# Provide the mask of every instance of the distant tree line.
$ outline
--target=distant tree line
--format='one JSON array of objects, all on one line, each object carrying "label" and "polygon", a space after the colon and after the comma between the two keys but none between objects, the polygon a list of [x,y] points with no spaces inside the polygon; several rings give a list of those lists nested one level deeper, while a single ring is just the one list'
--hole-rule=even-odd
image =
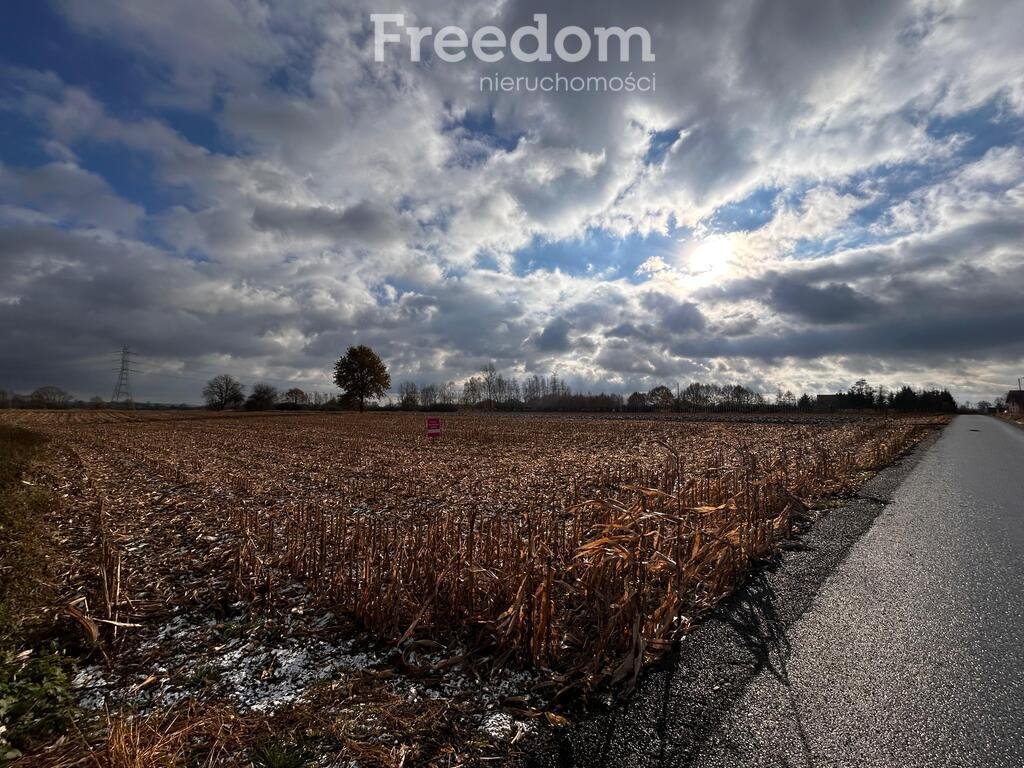
[{"label": "distant tree line", "polygon": [[876,388],[868,384],[866,380],[860,379],[846,392],[836,393],[830,405],[835,409],[874,410],[894,410],[900,412],[952,413],[958,411],[958,404],[947,389],[915,390],[906,385],[892,391],[882,386]]},{"label": "distant tree line", "polygon": [[[634,392],[627,397],[618,393],[575,392],[566,381],[555,374],[548,376],[533,375],[523,380],[502,375],[491,365],[486,365],[479,375],[470,376],[459,388],[454,383],[419,385],[411,381],[402,382],[398,388],[398,400],[384,407],[403,410],[448,410],[465,409],[499,411],[632,412],[658,412],[704,410],[777,410],[776,404],[757,392],[742,386],[693,383],[680,393],[662,384],[646,392]],[[784,405],[797,406],[798,401],[790,395],[791,401],[779,401]],[[812,402],[805,396],[806,403]]]},{"label": "distant tree line", "polygon": [[[665,385],[656,386],[647,393],[634,392],[626,399],[627,410],[640,412],[645,411],[665,412],[670,411],[704,411],[767,410],[774,404],[761,393],[739,384],[719,384],[694,382],[683,388],[674,390]],[[775,406],[796,407],[797,401],[790,392],[777,395]]]},{"label": "distant tree line", "polygon": [[[333,379],[343,394],[308,393],[295,386],[282,392],[267,382],[256,382],[246,394],[246,386],[229,374],[214,376],[201,391],[207,407],[213,410],[241,409],[255,411],[279,409],[349,410],[366,408],[435,411],[466,409],[493,411],[639,412],[754,412],[863,410],[910,412],[956,412],[959,406],[948,390],[915,390],[906,385],[894,390],[872,386],[862,378],[846,391],[813,397],[779,389],[772,398],[740,384],[690,383],[683,389],[659,385],[646,392],[635,391],[626,397],[617,393],[576,392],[558,375],[533,375],[522,380],[503,374],[490,363],[459,385],[452,381],[422,384],[407,380],[397,386],[398,399],[383,400],[392,385],[385,363],[367,346],[353,346],[335,363]],[[75,407],[106,407],[106,402],[96,396],[87,402],[76,400],[59,387],[43,386],[26,396],[0,391],[0,407],[60,408]]]},{"label": "distant tree line", "polygon": [[320,393],[309,394],[297,387],[290,388],[282,393],[274,386],[265,382],[256,382],[246,397],[246,386],[231,375],[223,374],[209,380],[204,387],[203,396],[208,408],[214,410],[242,409],[253,411],[262,411],[276,409],[299,409],[324,406],[337,399]]},{"label": "distant tree line", "polygon": [[325,397],[319,393],[309,394],[297,387],[290,388],[282,393],[274,386],[265,382],[256,382],[247,396],[246,387],[236,378],[227,374],[218,375],[208,381],[202,391],[207,407],[213,410],[242,409],[253,411],[262,411],[274,409],[323,409],[328,410],[357,408],[363,411],[367,399],[383,396],[390,387],[390,376],[382,360],[367,346],[353,346],[335,363],[333,379],[344,392],[342,396]]},{"label": "distant tree line", "polygon": [[0,408],[62,409],[67,408],[91,408],[102,407],[106,406],[106,401],[97,396],[87,400],[78,399],[59,387],[50,385],[39,387],[28,394],[21,394],[0,389]]},{"label": "distant tree line", "polygon": [[418,385],[411,381],[402,382],[398,388],[398,400],[382,407],[405,410],[454,410],[458,408],[501,411],[656,412],[752,412],[866,410],[912,412],[955,412],[958,404],[947,390],[914,390],[907,386],[891,391],[883,387],[873,388],[863,378],[847,391],[821,398],[804,393],[798,397],[792,391],[779,389],[772,397],[742,385],[692,382],[682,389],[659,385],[646,392],[635,391],[626,397],[617,393],[574,392],[565,380],[553,375],[547,377],[535,375],[521,381],[514,377],[506,377],[488,363],[480,373],[469,378],[458,388],[455,383]]},{"label": "distant tree line", "polygon": [[615,411],[624,409],[624,398],[618,394],[598,394],[573,392],[567,383],[554,374],[547,376],[534,375],[521,381],[515,377],[506,377],[489,363],[479,374],[471,376],[460,386],[452,381],[419,385],[411,381],[402,382],[398,388],[398,400],[389,407],[404,410],[447,410],[466,409],[500,411]]},{"label": "distant tree line", "polygon": [[[412,381],[400,382],[396,398],[370,404],[373,410],[452,411],[463,409],[490,411],[586,412],[801,412],[845,410],[950,413],[958,411],[957,403],[948,390],[915,390],[908,386],[890,390],[884,387],[873,387],[862,379],[847,390],[820,398],[804,393],[798,397],[786,389],[770,397],[745,386],[694,382],[679,390],[661,384],[646,392],[635,391],[627,397],[617,393],[574,392],[566,381],[554,374],[547,376],[534,375],[522,380],[502,375],[490,364],[477,375],[471,376],[459,386],[453,381],[420,385]],[[223,375],[210,380],[204,389],[204,398],[211,409],[268,410],[272,409],[353,410],[360,408],[359,398],[350,392],[338,396],[310,395],[296,387],[282,393],[267,383],[256,383],[247,397],[243,385],[231,376]]]},{"label": "distant tree line", "polygon": [[[87,399],[77,398],[58,386],[47,385],[38,388],[27,394],[18,393],[0,389],[0,409],[14,408],[35,409],[101,409],[113,407],[126,408],[128,403],[120,402],[113,404],[99,396],[93,396]],[[193,407],[186,404],[174,404],[143,402],[134,402],[131,407],[140,410]]]}]

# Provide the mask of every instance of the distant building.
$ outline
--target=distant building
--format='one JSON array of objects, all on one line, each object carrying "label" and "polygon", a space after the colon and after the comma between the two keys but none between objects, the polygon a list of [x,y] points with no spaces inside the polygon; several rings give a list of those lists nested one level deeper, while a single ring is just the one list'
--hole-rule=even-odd
[{"label": "distant building", "polygon": [[1024,414],[1024,390],[1010,390],[1007,394],[1005,400],[1007,410],[1009,414],[1018,416]]}]

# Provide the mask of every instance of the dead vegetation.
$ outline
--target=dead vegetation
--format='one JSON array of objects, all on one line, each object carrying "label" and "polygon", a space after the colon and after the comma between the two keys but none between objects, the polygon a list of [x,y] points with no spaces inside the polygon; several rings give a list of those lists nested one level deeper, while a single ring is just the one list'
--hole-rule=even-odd
[{"label": "dead vegetation", "polygon": [[[911,446],[931,422],[927,419],[808,419],[785,423],[639,420],[574,417],[449,416],[439,442],[426,439],[422,417],[401,414],[252,416],[83,412],[37,415],[35,424],[60,446],[61,493],[79,521],[80,575],[93,586],[69,600],[81,626],[101,639],[112,666],[136,663],[138,674],[124,686],[156,687],[165,682],[148,670],[157,660],[138,651],[147,628],[187,610],[200,610],[220,623],[238,605],[288,617],[296,584],[310,604],[348,619],[335,630],[351,636],[361,627],[395,651],[372,668],[325,681],[277,712],[246,714],[216,695],[201,707],[193,696],[175,707],[110,715],[92,752],[105,765],[169,765],[190,762],[259,764],[252,745],[272,738],[303,745],[316,735],[316,752],[347,756],[369,765],[453,764],[492,753],[501,743],[481,729],[480,686],[499,670],[525,669],[530,675],[519,691],[504,690],[497,704],[522,722],[563,722],[552,710],[632,685],[644,664],[657,657],[776,550],[808,507],[852,489],[864,476]],[[427,697],[415,693],[455,677],[466,681],[463,687]],[[55,766],[79,748],[67,740],[47,758]]]},{"label": "dead vegetation", "polygon": [[262,504],[243,507],[238,518],[243,541],[238,560],[241,584],[255,592],[282,569],[324,595],[378,635],[402,645],[420,636],[460,646],[469,654],[484,653],[499,665],[512,661],[546,671],[547,704],[622,683],[632,685],[643,662],[666,648],[740,581],[755,563],[772,555],[779,540],[790,535],[793,515],[803,510],[807,501],[840,491],[911,444],[918,431],[913,424],[885,421],[809,427],[636,424],[577,420],[524,420],[458,425],[471,435],[450,435],[447,445],[424,445],[417,422],[406,419],[383,425],[394,431],[374,441],[393,455],[389,463],[368,463],[367,444],[337,458],[344,467],[362,462],[364,470],[347,475],[340,505],[312,504],[292,494],[286,515]]}]

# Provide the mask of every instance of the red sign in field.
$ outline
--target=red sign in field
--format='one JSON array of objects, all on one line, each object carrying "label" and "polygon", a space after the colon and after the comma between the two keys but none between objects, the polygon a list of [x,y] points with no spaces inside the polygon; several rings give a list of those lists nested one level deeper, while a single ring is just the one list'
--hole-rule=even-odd
[{"label": "red sign in field", "polygon": [[426,421],[426,433],[428,437],[433,438],[441,437],[441,419],[438,417],[428,417]]}]

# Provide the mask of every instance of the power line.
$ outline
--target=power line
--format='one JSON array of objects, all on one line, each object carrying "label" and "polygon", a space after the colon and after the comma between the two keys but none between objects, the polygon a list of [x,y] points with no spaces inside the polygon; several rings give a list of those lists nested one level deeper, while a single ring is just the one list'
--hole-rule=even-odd
[{"label": "power line", "polygon": [[134,409],[134,404],[131,393],[130,386],[131,360],[132,352],[128,346],[124,345],[121,350],[120,357],[120,367],[117,381],[115,385],[111,401],[112,405],[122,401],[126,402],[129,409]]}]

